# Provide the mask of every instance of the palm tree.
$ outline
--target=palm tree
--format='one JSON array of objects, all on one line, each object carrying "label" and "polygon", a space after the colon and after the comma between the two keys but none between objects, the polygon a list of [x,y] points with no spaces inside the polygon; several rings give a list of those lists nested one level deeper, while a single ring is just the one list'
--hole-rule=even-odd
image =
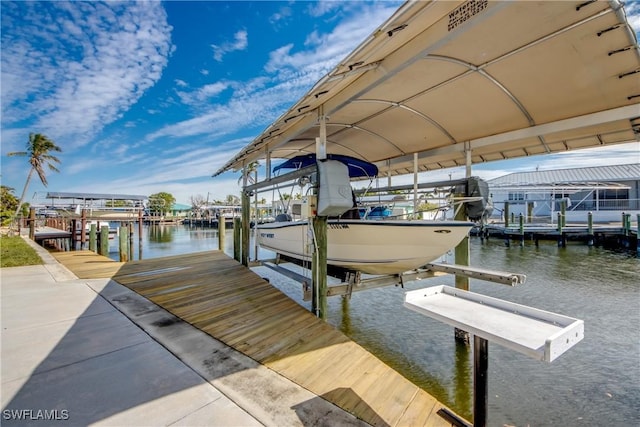
[{"label": "palm tree", "polygon": [[[257,178],[258,168],[261,164],[257,161],[253,161],[246,166],[246,170],[247,180],[248,184],[253,184],[257,183]],[[240,184],[244,177],[244,171],[243,174],[239,177],[238,182],[238,184]]]},{"label": "palm tree", "polygon": [[48,184],[44,168],[45,164],[51,170],[59,172],[53,163],[60,163],[60,159],[48,153],[53,152],[62,152],[61,148],[57,146],[54,142],[47,138],[46,135],[30,133],[29,140],[26,145],[26,151],[22,152],[11,152],[6,155],[11,156],[28,156],[31,167],[21,196],[15,214],[17,216],[21,208],[31,179],[34,171],[37,173],[42,183],[46,188]]}]

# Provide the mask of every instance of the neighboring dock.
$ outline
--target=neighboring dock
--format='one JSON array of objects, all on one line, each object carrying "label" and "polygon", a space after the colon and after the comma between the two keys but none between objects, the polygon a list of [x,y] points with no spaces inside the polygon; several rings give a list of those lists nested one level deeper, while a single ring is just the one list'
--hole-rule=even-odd
[{"label": "neighboring dock", "polygon": [[53,254],[59,261],[80,278],[88,279],[110,277],[199,329],[275,371],[308,390],[372,425],[381,426],[436,426],[465,425],[451,417],[451,411],[429,394],[412,383],[330,325],[319,319],[247,268],[219,251],[190,254],[123,263],[118,263],[88,251],[70,251]]},{"label": "neighboring dock", "polygon": [[498,223],[484,225],[482,229],[475,229],[472,234],[485,238],[503,238],[508,246],[514,241],[522,244],[526,241],[533,241],[537,246],[541,240],[557,242],[558,246],[565,246],[571,241],[584,243],[590,246],[600,246],[612,249],[636,251],[640,255],[640,248],[638,238],[638,226],[632,227],[630,222],[613,224],[564,224],[560,226],[556,224],[548,224],[522,223],[510,224]]}]

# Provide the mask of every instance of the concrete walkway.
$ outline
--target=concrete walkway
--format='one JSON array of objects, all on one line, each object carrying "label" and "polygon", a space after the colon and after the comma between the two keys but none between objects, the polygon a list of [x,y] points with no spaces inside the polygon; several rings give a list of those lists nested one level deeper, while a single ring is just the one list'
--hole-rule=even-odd
[{"label": "concrete walkway", "polygon": [[2,425],[71,426],[101,425],[118,426],[308,426],[366,425],[346,412],[182,321],[139,295],[108,279],[80,280],[40,247],[26,239],[46,261],[44,265],[0,269],[1,286],[0,291],[2,339],[1,356]]}]

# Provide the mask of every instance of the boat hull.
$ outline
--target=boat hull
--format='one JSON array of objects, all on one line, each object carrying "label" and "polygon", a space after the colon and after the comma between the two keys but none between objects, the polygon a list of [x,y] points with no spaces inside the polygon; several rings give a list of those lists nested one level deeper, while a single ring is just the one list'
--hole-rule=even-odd
[{"label": "boat hull", "polygon": [[[458,221],[395,220],[391,221],[361,220],[329,220],[327,227],[327,263],[371,274],[396,274],[418,268],[438,258],[454,247],[467,235],[473,224],[468,222]],[[312,232],[306,221],[298,222],[281,222],[258,225],[257,239],[260,246],[278,253],[303,260],[310,260],[313,249],[312,245],[313,239]]]}]

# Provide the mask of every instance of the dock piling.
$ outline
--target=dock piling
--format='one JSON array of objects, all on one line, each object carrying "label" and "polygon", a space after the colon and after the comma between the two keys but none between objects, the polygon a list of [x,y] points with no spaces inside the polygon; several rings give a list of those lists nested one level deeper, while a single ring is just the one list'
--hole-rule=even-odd
[{"label": "dock piling", "polygon": [[326,262],[327,256],[327,217],[315,216],[312,220],[312,226],[314,231],[315,249],[315,258],[312,262],[312,309],[316,316],[326,321],[328,308],[327,301],[327,266]]},{"label": "dock piling", "polygon": [[127,239],[128,241],[128,230],[126,226],[119,226],[119,256],[120,262],[127,262],[129,259],[128,244]]},{"label": "dock piling", "polygon": [[504,218],[504,223],[505,229],[509,227],[509,202],[505,202],[504,205],[504,212],[503,210]]},{"label": "dock piling", "polygon": [[[224,219],[221,215],[218,221],[218,248],[219,250],[224,251],[225,243],[226,223]],[[234,229],[234,236],[235,234],[235,227]]]},{"label": "dock piling", "polygon": [[524,228],[524,218],[522,214],[520,214],[519,217],[519,228],[520,242],[520,246],[523,247],[524,247],[524,241],[525,237]]},{"label": "dock piling", "polygon": [[97,253],[97,225],[95,224],[91,224],[90,226],[89,241],[89,250]]},{"label": "dock piling", "polygon": [[639,258],[640,256],[640,214],[637,214],[636,223],[636,253]]},{"label": "dock piling", "polygon": [[233,221],[233,228],[234,244],[233,248],[234,258],[236,261],[241,262],[241,233],[242,229],[241,224],[241,219],[237,217]]},{"label": "dock piling", "polygon": [[35,229],[36,223],[35,208],[31,207],[29,213],[29,238],[32,240],[36,239],[35,238]]},{"label": "dock piling", "polygon": [[99,241],[100,239],[99,248],[99,254],[104,256],[108,256],[109,248],[109,227],[105,225],[101,227]]}]

